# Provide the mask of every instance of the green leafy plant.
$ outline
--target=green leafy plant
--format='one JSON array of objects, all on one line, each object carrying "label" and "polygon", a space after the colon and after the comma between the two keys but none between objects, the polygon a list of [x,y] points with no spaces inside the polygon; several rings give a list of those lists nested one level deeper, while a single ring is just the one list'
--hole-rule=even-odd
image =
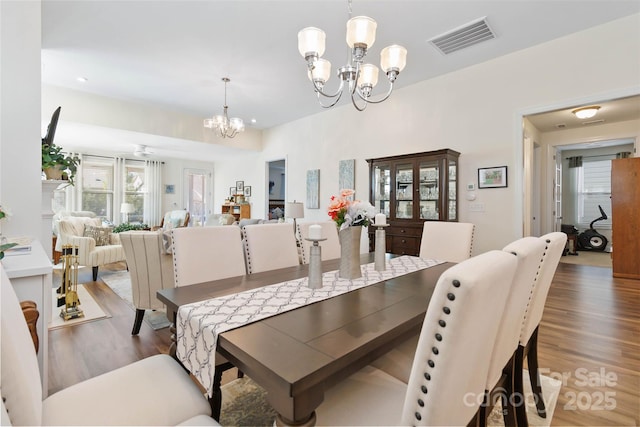
[{"label": "green leafy plant", "polygon": [[148,225],[143,223],[141,224],[122,223],[113,228],[112,233],[118,233],[127,231],[138,230],[142,230],[149,229]]},{"label": "green leafy plant", "polygon": [[42,169],[54,168],[57,167],[63,171],[63,177],[66,176],[70,185],[74,185],[74,178],[77,172],[78,167],[80,163],[80,159],[77,155],[72,156],[62,152],[62,147],[53,144],[43,143],[41,144],[42,150]]}]

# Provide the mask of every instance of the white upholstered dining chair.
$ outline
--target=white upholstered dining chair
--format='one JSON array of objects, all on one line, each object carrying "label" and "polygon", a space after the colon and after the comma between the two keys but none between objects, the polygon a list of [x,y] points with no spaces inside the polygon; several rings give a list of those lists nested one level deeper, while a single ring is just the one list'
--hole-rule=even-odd
[{"label": "white upholstered dining chair", "polygon": [[491,358],[486,385],[486,399],[480,413],[480,426],[486,425],[489,413],[497,399],[502,399],[504,421],[506,425],[515,425],[515,413],[514,406],[520,402],[513,393],[513,382],[515,355],[518,347],[520,332],[529,299],[537,283],[541,264],[545,254],[546,245],[542,240],[536,237],[525,237],[515,241],[504,247],[503,251],[513,254],[517,259],[518,264],[513,282],[508,292],[507,303],[501,320]]},{"label": "white upholstered dining chair", "polygon": [[162,309],[165,305],[157,299],[156,294],[158,290],[171,288],[175,287],[172,256],[164,251],[162,231],[130,231],[119,233],[120,240],[123,248],[131,280],[133,305],[136,309],[136,315],[131,335],[138,335],[141,326],[145,311]]},{"label": "white upholstered dining chair", "polygon": [[[560,232],[554,232],[543,235],[539,238],[546,244],[544,257],[541,263],[539,277],[531,295],[522,324],[514,365],[514,392],[524,396],[523,371],[524,358],[527,360],[529,376],[538,414],[541,418],[546,418],[546,409],[542,393],[540,375],[538,370],[537,349],[537,342],[538,330],[549,290],[559,262],[567,241],[567,234]],[[519,427],[527,427],[528,423],[525,405],[521,405],[516,408],[517,423]]]},{"label": "white upholstered dining chair", "polygon": [[[420,254],[420,257],[440,260],[450,262],[459,262],[468,259],[471,255],[474,231],[474,224],[468,223],[433,221],[426,221],[423,226]],[[408,382],[410,372],[418,341],[420,335],[416,334],[401,343],[393,349],[372,362],[372,366],[380,369],[406,383]]]},{"label": "white upholstered dining chair", "polygon": [[489,362],[508,293],[517,265],[516,257],[503,251],[490,251],[464,261],[443,272],[437,283],[423,323],[408,385],[378,369],[368,366],[325,391],[325,400],[317,409],[317,425],[466,425],[473,419],[480,404],[477,398],[483,396]]},{"label": "white upholstered dining chair", "polygon": [[298,233],[302,255],[302,264],[309,264],[310,260],[310,254],[311,242],[305,239],[309,237],[309,226],[316,224],[322,226],[322,235],[326,240],[319,242],[321,249],[321,259],[323,260],[336,259],[341,257],[340,244],[338,234],[338,230],[335,221],[310,222],[297,222]]},{"label": "white upholstered dining chair", "polygon": [[248,225],[244,227],[244,245],[247,268],[247,272],[250,274],[298,265],[300,264],[293,224],[289,223],[276,223],[272,224],[260,224]]},{"label": "white upholstered dining chair", "polygon": [[1,309],[1,331],[2,341],[0,361],[2,368],[1,373],[2,425],[37,425],[41,426],[58,425],[108,425],[219,425],[210,417],[211,409],[203,394],[180,365],[168,355],[156,355],[70,386],[48,397],[43,400],[39,368],[32,340],[16,295],[4,269],[0,263]]},{"label": "white upholstered dining chair", "polygon": [[235,227],[186,227],[172,229],[173,257],[175,280],[176,287],[184,286],[246,274],[240,228]]},{"label": "white upholstered dining chair", "polygon": [[435,221],[425,221],[423,228],[419,257],[428,258],[451,262],[459,262],[469,258],[472,253],[472,248],[474,233],[474,224],[470,223]]},{"label": "white upholstered dining chair", "polygon": [[[175,228],[171,230],[173,249],[174,278],[176,287],[187,286],[210,281],[245,275],[246,271],[240,232],[240,228],[235,226],[227,226],[223,227],[187,227]],[[212,415],[215,419],[219,419],[221,407],[221,393],[220,389],[223,372],[232,368],[232,364],[220,354],[216,352],[215,359],[216,366],[213,384],[213,396]],[[238,377],[242,377],[243,373],[238,370]]]}]

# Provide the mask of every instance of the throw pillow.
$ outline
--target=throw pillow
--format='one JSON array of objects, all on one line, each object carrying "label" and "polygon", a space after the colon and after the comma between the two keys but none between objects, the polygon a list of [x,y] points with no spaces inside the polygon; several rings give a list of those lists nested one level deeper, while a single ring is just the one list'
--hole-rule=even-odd
[{"label": "throw pillow", "polygon": [[233,215],[227,214],[222,214],[219,219],[219,224],[222,225],[230,225],[234,223],[235,222],[235,218]]},{"label": "throw pillow", "polygon": [[96,242],[96,246],[104,246],[110,244],[110,235],[112,231],[112,227],[103,227],[86,225],[84,231],[84,237],[92,237]]}]

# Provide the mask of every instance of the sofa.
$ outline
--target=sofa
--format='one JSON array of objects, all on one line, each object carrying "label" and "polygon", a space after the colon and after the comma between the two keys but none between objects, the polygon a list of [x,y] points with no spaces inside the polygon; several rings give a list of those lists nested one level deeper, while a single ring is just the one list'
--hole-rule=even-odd
[{"label": "sofa", "polygon": [[70,245],[77,247],[78,263],[84,266],[91,266],[93,270],[93,280],[97,281],[98,270],[100,266],[121,261],[125,261],[125,254],[117,234],[111,233],[111,227],[103,227],[102,222],[100,218],[81,217],[66,217],[58,222],[58,239],[56,245],[56,249],[59,247],[61,251],[64,245]]}]

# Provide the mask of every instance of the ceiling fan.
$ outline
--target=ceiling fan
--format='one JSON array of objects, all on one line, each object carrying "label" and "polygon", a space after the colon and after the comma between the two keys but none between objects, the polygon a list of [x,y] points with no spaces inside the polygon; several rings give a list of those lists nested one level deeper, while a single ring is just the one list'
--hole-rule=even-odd
[{"label": "ceiling fan", "polygon": [[133,155],[137,157],[147,157],[154,153],[147,146],[143,145],[135,145]]}]

